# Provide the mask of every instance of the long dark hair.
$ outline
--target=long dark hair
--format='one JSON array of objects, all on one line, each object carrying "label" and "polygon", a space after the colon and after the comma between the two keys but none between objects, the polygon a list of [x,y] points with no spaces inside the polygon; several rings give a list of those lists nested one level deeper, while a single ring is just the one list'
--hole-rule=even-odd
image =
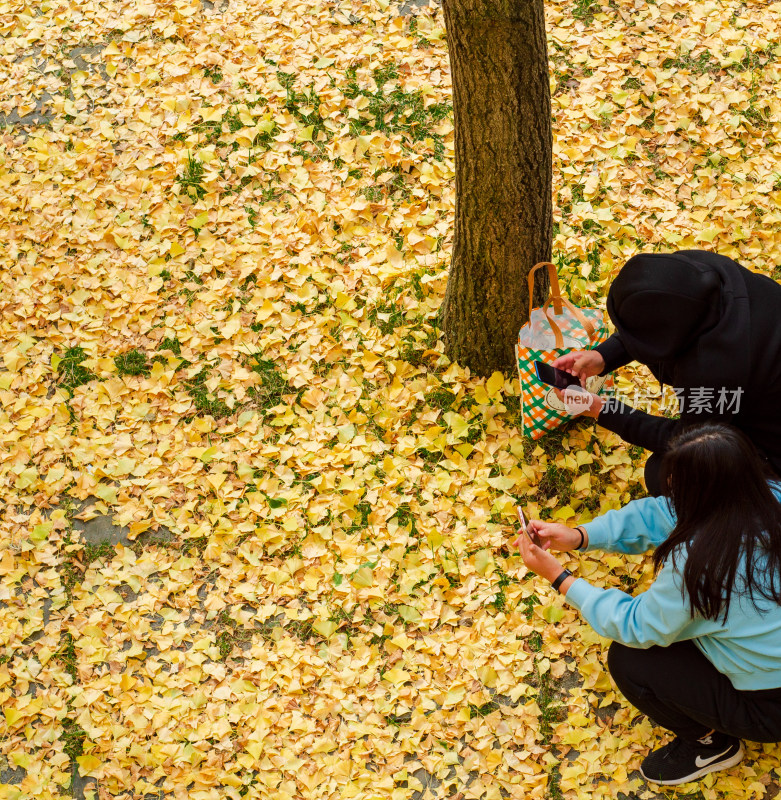
[{"label": "long dark hair", "polygon": [[765,463],[750,440],[736,428],[725,424],[709,422],[685,428],[671,443],[665,454],[661,472],[677,522],[669,536],[656,550],[652,559],[657,572],[670,555],[677,567],[676,559],[684,554],[683,583],[690,600],[692,615],[696,612],[708,619],[726,618],[733,593],[750,597],[756,607],[758,597],[781,604],[781,505],[772,492],[768,480],[778,479]]}]

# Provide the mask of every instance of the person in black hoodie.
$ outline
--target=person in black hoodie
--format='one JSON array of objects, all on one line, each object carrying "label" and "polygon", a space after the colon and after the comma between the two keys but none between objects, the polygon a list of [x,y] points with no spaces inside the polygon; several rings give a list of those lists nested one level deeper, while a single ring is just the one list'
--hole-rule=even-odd
[{"label": "person in black hoodie", "polygon": [[646,365],[660,384],[674,387],[680,406],[679,420],[654,416],[626,405],[613,398],[606,400],[593,394],[590,408],[583,412],[630,443],[653,451],[646,464],[645,477],[649,494],[665,494],[659,480],[660,460],[670,438],[683,426],[714,418],[733,424],[748,435],[777,474],[781,475],[781,287],[772,278],[754,273],[727,257],[703,251],[685,250],[670,254],[640,254],[628,260],[608,291],[607,310],[617,332],[592,350],[575,351],[557,359],[553,365],[578,377],[583,384],[587,377],[606,374],[634,360]]}]

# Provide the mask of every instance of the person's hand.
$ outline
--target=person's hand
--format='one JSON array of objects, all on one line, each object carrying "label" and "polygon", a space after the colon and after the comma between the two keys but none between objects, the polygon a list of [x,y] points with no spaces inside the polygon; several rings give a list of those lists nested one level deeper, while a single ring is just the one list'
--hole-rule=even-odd
[{"label": "person's hand", "polygon": [[530,539],[523,531],[519,530],[519,535],[514,543],[518,545],[521,555],[526,567],[552,583],[561,573],[563,569],[562,565],[552,554],[532,543]]},{"label": "person's hand", "polygon": [[587,378],[598,375],[605,369],[605,363],[603,358],[599,352],[595,350],[581,350],[571,352],[561,356],[553,362],[552,366],[576,376],[584,387]]},{"label": "person's hand", "polygon": [[[561,523],[546,522],[539,520],[529,520],[528,529],[538,537],[540,549],[564,552],[575,550],[580,544],[581,537],[578,531]],[[520,549],[520,540],[527,537],[522,533],[512,544]],[[588,543],[587,535],[584,539],[584,546]]]},{"label": "person's hand", "polygon": [[568,388],[564,390],[553,389],[557,396],[564,404],[568,412],[575,416],[586,416],[597,420],[604,404],[603,400],[599,395],[580,390],[576,388]]}]

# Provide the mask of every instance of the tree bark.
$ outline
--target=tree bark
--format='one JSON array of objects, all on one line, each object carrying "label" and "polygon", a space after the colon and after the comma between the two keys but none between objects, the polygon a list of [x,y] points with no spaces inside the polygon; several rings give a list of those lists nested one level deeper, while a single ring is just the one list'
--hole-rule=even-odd
[{"label": "tree bark", "polygon": [[[536,262],[550,260],[552,239],[552,141],[550,93],[543,0],[443,0],[453,87],[456,195],[454,244],[442,317],[448,356],[480,376],[515,368],[514,347],[519,328],[528,319],[527,273]],[[538,274],[535,300],[540,302],[548,291],[547,276]]]}]

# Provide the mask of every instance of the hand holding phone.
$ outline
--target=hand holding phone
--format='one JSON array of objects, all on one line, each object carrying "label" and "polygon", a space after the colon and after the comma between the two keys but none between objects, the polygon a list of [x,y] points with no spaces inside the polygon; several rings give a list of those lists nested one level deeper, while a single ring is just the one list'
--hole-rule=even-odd
[{"label": "hand holding phone", "polygon": [[536,532],[529,530],[522,508],[517,505],[517,511],[522,528],[532,543],[539,547],[541,546],[541,542]]},{"label": "hand holding phone", "polygon": [[[547,551],[572,552],[583,546],[588,544],[588,535],[585,529],[571,528],[559,522],[534,521],[534,525],[527,527],[521,510],[518,507],[518,513],[525,527],[527,535],[532,542],[542,549]],[[520,535],[514,542],[515,546],[519,546]]]},{"label": "hand holding phone", "polygon": [[576,386],[580,387],[580,382],[577,377],[543,362],[535,360],[534,365],[537,378],[544,383],[558,389],[563,390],[570,386]]}]

